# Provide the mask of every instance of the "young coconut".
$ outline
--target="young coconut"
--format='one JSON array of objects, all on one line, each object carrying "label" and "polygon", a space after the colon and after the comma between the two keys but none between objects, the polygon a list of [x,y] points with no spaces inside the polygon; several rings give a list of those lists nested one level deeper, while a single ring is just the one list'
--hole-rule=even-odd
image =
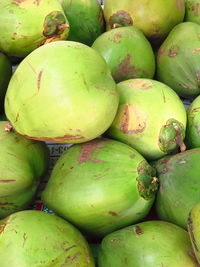
[{"label": "young coconut", "polygon": [[98,0],[72,0],[74,1],[68,0],[59,0],[68,19],[70,26],[70,30],[68,40],[80,42],[85,44],[91,46],[95,39],[105,31],[105,22],[102,8]]},{"label": "young coconut", "polygon": [[35,195],[37,189],[41,178],[47,170],[48,164],[48,150],[45,144],[41,142],[37,141],[29,140],[15,132],[9,127],[8,122],[4,121],[0,121],[0,218],[6,217],[8,215],[17,211],[27,208],[30,203]]},{"label": "young coconut", "polygon": [[183,21],[185,12],[185,4],[184,0],[168,0],[166,5],[166,0],[153,0],[155,1],[143,0],[105,0],[104,7],[104,14],[108,31],[109,30],[117,27],[128,26],[133,25],[142,30],[151,43],[155,45],[159,45],[165,38],[173,27],[177,24]]},{"label": "young coconut", "polygon": [[93,49],[81,43],[68,41],[57,41],[45,45],[37,49],[27,56],[20,64],[11,78],[6,95],[5,102],[5,112],[8,119],[17,132],[29,138],[45,141],[64,143],[78,143],[87,141],[95,138],[107,130],[114,118],[118,108],[119,97],[116,88],[116,84],[111,75],[108,67],[105,61],[99,53]]},{"label": "young coconut", "polygon": [[133,78],[153,78],[155,70],[155,61],[154,54],[152,48],[150,44],[141,31],[137,28],[133,26],[127,26],[114,29],[106,32],[97,38],[91,47],[96,50],[103,56],[109,67],[113,77],[116,82]]},{"label": "young coconut", "polygon": [[0,251],[1,267],[45,267],[59,267],[63,266],[76,267],[94,267],[94,261],[87,242],[80,232],[72,225],[58,216],[39,211],[28,210],[26,211],[21,211],[13,214],[0,221]]},{"label": "young coconut", "polygon": [[1,16],[0,17],[0,50],[10,56],[20,57],[24,57],[32,51],[38,47],[44,44],[54,41],[59,40],[66,40],[69,32],[69,25],[68,21],[58,0],[12,0],[1,0],[0,3]]},{"label": "young coconut", "polygon": [[124,81],[118,84],[117,88],[120,96],[120,101],[117,114],[115,118],[107,132],[110,137],[126,143],[134,148],[146,158],[151,160],[159,158],[173,151],[180,149],[180,151],[184,151],[186,147],[183,142],[185,136],[186,120],[186,112],[183,103],[175,92],[170,88],[164,84],[154,80],[146,79],[129,79],[131,80]]},{"label": "young coconut", "polygon": [[166,84],[176,91],[180,96],[188,98],[193,98],[200,94],[200,72],[199,67],[200,55],[199,50],[200,52],[200,25],[192,22],[184,22],[174,27],[160,47],[157,56],[157,76],[158,80]]},{"label": "young coconut", "polygon": [[155,166],[157,171],[157,175],[159,179],[160,184],[155,204],[158,217],[162,220],[168,221],[178,225],[184,228],[187,228],[187,220],[190,211],[194,205],[200,202],[200,164],[199,166],[200,158],[200,148],[195,148],[172,156],[169,156],[158,161]]},{"label": "young coconut", "polygon": [[74,145],[67,150],[57,161],[47,185],[43,193],[42,198],[43,202],[52,210],[75,225],[83,231],[94,236],[103,236],[115,230],[141,220],[147,215],[154,201],[158,185],[158,180],[155,176],[154,170],[138,152],[125,144],[113,140],[105,139],[97,139],[86,143]]},{"label": "young coconut", "polygon": [[165,267],[197,267],[198,265],[193,252],[188,233],[178,226],[162,221],[147,221],[134,225],[130,226],[114,232],[105,237],[102,242],[98,262],[98,267],[125,267],[123,266],[132,267],[156,267],[154,266]]}]

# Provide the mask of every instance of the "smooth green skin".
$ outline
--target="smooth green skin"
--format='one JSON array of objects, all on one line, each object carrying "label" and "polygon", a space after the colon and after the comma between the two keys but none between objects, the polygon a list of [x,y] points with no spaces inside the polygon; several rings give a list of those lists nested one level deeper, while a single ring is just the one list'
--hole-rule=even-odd
[{"label": "smooth green skin", "polygon": [[5,131],[6,121],[0,121],[0,219],[16,211],[21,210],[25,208],[29,205],[33,198],[39,185],[40,179],[46,171],[48,166],[48,150],[45,144],[41,142],[29,140],[12,131],[9,132]]},{"label": "smooth green skin", "polygon": [[193,148],[200,147],[200,96],[197,96],[193,102],[192,102],[187,111],[187,124],[186,137],[185,141],[186,141],[188,147]]},{"label": "smooth green skin", "polygon": [[195,148],[160,160],[156,165],[157,173],[160,183],[160,187],[158,191],[155,205],[158,216],[161,220],[168,221],[187,229],[187,219],[190,211],[194,205],[200,201],[200,177],[199,170],[200,152],[200,148]]},{"label": "smooth green skin", "polygon": [[96,39],[92,46],[96,50],[104,57],[116,82],[118,82],[129,79],[134,78],[153,78],[155,70],[155,60],[153,51],[151,45],[140,30],[133,26],[127,26],[113,29],[104,33]]},{"label": "smooth green skin", "polygon": [[107,132],[110,137],[126,143],[134,148],[146,158],[152,160],[159,158],[168,153],[163,151],[162,151],[159,145],[159,139],[161,128],[166,124],[169,119],[174,119],[180,122],[186,128],[186,112],[183,103],[175,92],[167,86],[157,81],[148,79],[131,79],[119,83],[117,87],[120,97],[120,101],[116,117]]},{"label": "smooth green skin", "polygon": [[68,40],[80,42],[85,44],[91,46],[95,39],[105,31],[105,23],[103,13],[101,6],[97,0],[59,0],[68,19],[71,28],[69,33]]},{"label": "smooth green skin", "polygon": [[178,25],[172,30],[159,49],[157,57],[157,79],[166,84],[172,88],[181,96],[191,98],[196,96],[200,94],[200,68],[199,64],[200,56],[199,50],[200,44],[200,25],[192,22],[185,22]]},{"label": "smooth green skin", "polygon": [[116,85],[103,58],[93,49],[83,44],[69,41],[58,41],[43,46],[34,51],[21,62],[10,81],[5,100],[5,112],[9,120],[17,132],[30,138],[47,141],[53,141],[63,143],[78,143],[87,141],[95,138],[105,132],[112,122],[116,113],[118,105],[119,97],[116,89]]},{"label": "smooth green skin", "polygon": [[[42,195],[42,199],[45,204],[59,215],[71,222],[83,231],[95,236],[103,236],[115,230],[143,219],[148,213],[153,203],[155,194],[157,190],[154,191],[152,196],[145,199],[140,196],[137,179],[140,171],[145,167],[140,167],[142,163],[153,173],[153,170],[146,161],[137,151],[122,143],[113,140],[105,139],[98,139],[84,144],[75,145],[69,148],[59,159],[56,164],[46,187]],[[152,175],[144,176],[147,183],[152,181]]]},{"label": "smooth green skin", "polygon": [[188,218],[187,226],[188,224],[188,230],[190,238],[193,248],[195,255],[200,265],[200,222],[200,203],[198,203],[192,208]]},{"label": "smooth green skin", "polygon": [[41,45],[52,41],[60,39],[62,40],[67,38],[69,31],[69,27],[63,30],[62,34],[50,36],[51,38],[44,37],[43,31],[45,31],[44,24],[45,19],[51,12],[58,11],[62,13],[66,20],[66,24],[68,24],[67,18],[65,16],[59,1],[55,0],[1,0],[0,3],[1,16],[0,17],[0,35],[2,36],[0,39],[0,50],[9,55],[9,56],[24,57],[32,51]]},{"label": "smooth green skin", "polygon": [[63,266],[76,267],[95,267],[88,244],[80,232],[72,225],[58,216],[39,211],[28,210],[15,213],[0,221],[0,249],[1,267],[59,267]]},{"label": "smooth green skin", "polygon": [[185,16],[184,21],[194,22],[200,24],[200,1],[198,0],[185,0]]},{"label": "smooth green skin", "polygon": [[[161,42],[175,25],[183,21],[185,12],[185,5],[184,0],[168,0],[166,5],[166,0],[156,0],[152,1],[148,0],[111,0],[105,0],[104,5],[104,16],[106,21],[107,29],[108,30],[112,29],[115,22],[112,16],[120,16],[116,14],[117,12],[121,13],[122,22],[121,26],[135,25],[137,27],[142,30],[145,35],[152,43],[157,45],[161,43]],[[128,25],[123,25],[127,23],[124,17],[130,18]],[[127,13],[122,13],[124,11]]]},{"label": "smooth green skin", "polygon": [[0,53],[0,112],[4,110],[3,109],[4,99],[7,87],[12,74],[12,67],[10,62],[8,58],[2,53]]},{"label": "smooth green skin", "polygon": [[154,267],[156,266],[161,267],[197,267],[197,264],[192,256],[192,246],[187,232],[181,228],[175,225],[162,221],[147,221],[121,229],[121,230],[111,233],[103,239],[99,256],[98,265],[100,267],[145,267],[143,266]]}]

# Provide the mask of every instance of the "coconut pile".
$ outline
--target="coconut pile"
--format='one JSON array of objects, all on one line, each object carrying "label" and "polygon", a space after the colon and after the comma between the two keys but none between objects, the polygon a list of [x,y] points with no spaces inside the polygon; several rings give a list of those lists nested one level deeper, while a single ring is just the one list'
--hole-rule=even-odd
[{"label": "coconut pile", "polygon": [[[97,0],[1,0],[0,5],[0,186],[0,267],[125,267],[194,267],[200,266],[200,64],[200,0],[140,0],[107,0],[103,3]],[[49,172],[50,156],[48,144],[69,144],[69,148],[60,155],[53,168]],[[41,199],[49,212],[34,210],[32,205],[43,180],[48,173],[50,177],[42,190]]]}]

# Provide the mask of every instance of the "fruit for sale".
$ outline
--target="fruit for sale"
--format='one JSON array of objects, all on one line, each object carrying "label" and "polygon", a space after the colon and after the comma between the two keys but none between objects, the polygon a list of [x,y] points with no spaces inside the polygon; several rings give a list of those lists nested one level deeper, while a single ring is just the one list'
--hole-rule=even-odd
[{"label": "fruit for sale", "polygon": [[198,265],[193,254],[192,246],[187,232],[178,226],[162,221],[147,221],[121,229],[110,234],[103,239],[99,255],[98,266],[101,267],[142,267],[146,266],[149,267],[161,266],[178,267],[197,267]]},{"label": "fruit for sale", "polygon": [[26,210],[28,211],[21,211],[13,214],[0,221],[0,251],[1,267],[42,267],[46,266],[51,267],[59,267],[63,266],[78,267],[95,267],[88,244],[80,232],[73,226],[71,224],[55,215],[51,215],[40,211]]},{"label": "fruit for sale", "polygon": [[194,252],[199,263],[200,265],[200,202],[197,204],[192,208],[188,218],[188,230],[190,237],[191,242],[193,247]]},{"label": "fruit for sale", "polygon": [[69,31],[69,24],[67,19],[64,13],[60,3],[56,0],[10,0],[1,0],[0,3],[1,16],[0,17],[0,50],[10,56],[20,57],[24,57],[32,51],[38,47],[44,44],[57,40],[62,40],[67,38]]},{"label": "fruit for sale", "polygon": [[100,53],[105,59],[116,82],[118,82],[132,78],[153,78],[155,70],[155,60],[153,51],[151,45],[140,30],[133,26],[127,26],[114,29],[106,32],[97,38],[93,44],[92,47]]},{"label": "fruit for sale", "polygon": [[119,97],[116,89],[116,85],[110,73],[107,65],[104,59],[93,49],[81,43],[68,41],[57,41],[45,45],[35,50],[22,61],[13,75],[9,84],[5,101],[5,110],[7,117],[17,132],[29,138],[46,141],[65,143],[78,143],[87,141],[95,138],[105,132],[112,122],[116,113],[118,105]]},{"label": "fruit for sale", "polygon": [[178,154],[164,158],[158,161],[156,165],[157,175],[160,181],[160,185],[157,196],[156,201],[156,208],[158,216],[160,219],[171,222],[180,226],[187,229],[187,219],[190,211],[194,205],[200,202],[200,169],[199,165],[200,157],[200,148],[195,148]]},{"label": "fruit for sale", "polygon": [[192,102],[187,111],[187,115],[188,117],[187,121],[186,140],[187,146],[191,148],[200,147],[200,96],[197,96],[193,102]]},{"label": "fruit for sale", "polygon": [[33,198],[39,185],[40,179],[43,176],[47,169],[48,163],[48,151],[46,146],[44,143],[27,139],[10,129],[6,121],[0,121],[0,218],[6,217],[8,215],[16,211],[24,209],[29,205]]},{"label": "fruit for sale", "polygon": [[105,0],[104,7],[104,14],[107,26],[107,30],[118,27],[134,25],[144,32],[146,36],[153,44],[157,45],[161,43],[173,27],[177,24],[183,21],[185,12],[185,4],[184,0],[168,0],[166,5],[166,0],[156,0],[152,1],[146,0],[122,0]]},{"label": "fruit for sale", "polygon": [[3,112],[4,99],[7,87],[12,74],[12,69],[11,64],[8,58],[2,53],[0,53],[0,114],[2,110]]},{"label": "fruit for sale", "polygon": [[192,98],[200,94],[200,71],[199,67],[200,53],[199,54],[200,48],[200,25],[192,22],[185,22],[178,25],[172,30],[159,49],[157,57],[157,76],[160,81],[166,84],[176,91],[179,95],[188,98]]},{"label": "fruit for sale", "polygon": [[200,0],[185,0],[185,16],[184,20],[187,21],[194,22],[200,24]]},{"label": "fruit for sale", "polygon": [[146,158],[151,160],[159,158],[179,148],[182,151],[186,150],[183,141],[185,136],[186,118],[186,112],[183,104],[179,97],[171,88],[160,82],[148,79],[131,79],[119,83],[117,87],[120,97],[120,101],[117,114],[107,133],[110,137],[126,143],[134,148]]},{"label": "fruit for sale", "polygon": [[102,236],[115,230],[143,219],[148,213],[154,201],[158,185],[158,180],[155,176],[154,170],[138,152],[125,144],[113,140],[105,139],[97,139],[86,143],[74,145],[67,150],[57,161],[47,185],[42,195],[43,202],[52,210],[75,225],[83,231],[94,236]]},{"label": "fruit for sale", "polygon": [[70,26],[70,30],[68,40],[80,42],[90,46],[94,42],[97,37],[105,31],[105,22],[102,8],[98,1],[99,0],[72,0],[74,1],[68,0],[59,0],[68,19]]}]

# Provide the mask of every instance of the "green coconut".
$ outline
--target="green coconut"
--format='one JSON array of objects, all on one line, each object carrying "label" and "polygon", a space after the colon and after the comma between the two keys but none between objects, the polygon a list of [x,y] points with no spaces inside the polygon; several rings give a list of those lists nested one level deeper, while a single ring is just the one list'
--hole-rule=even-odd
[{"label": "green coconut", "polygon": [[41,142],[37,141],[29,140],[18,134],[9,128],[9,126],[6,121],[0,121],[0,218],[6,217],[8,215],[14,212],[27,208],[30,203],[35,195],[37,189],[41,178],[47,170],[48,164],[48,150],[45,144]]},{"label": "green coconut", "polygon": [[192,208],[188,218],[188,223],[187,221],[188,226],[188,230],[195,255],[200,265],[200,202],[197,204]]},{"label": "green coconut", "polygon": [[198,0],[185,0],[185,19],[183,20],[193,22],[200,24],[200,1]]},{"label": "green coconut", "polygon": [[187,220],[190,211],[194,205],[200,202],[200,175],[199,171],[200,153],[200,148],[195,148],[178,154],[164,158],[158,161],[156,165],[155,165],[160,183],[155,205],[158,217],[162,220],[168,221],[187,229]]},{"label": "green coconut", "polygon": [[64,13],[60,3],[56,0],[10,0],[1,0],[0,3],[1,16],[0,17],[0,50],[10,56],[20,57],[24,57],[32,51],[38,47],[44,44],[57,40],[62,40],[67,38],[69,31],[69,24],[67,19]]},{"label": "green coconut", "polygon": [[3,110],[4,104],[4,99],[7,87],[12,74],[12,67],[10,62],[8,58],[2,53],[0,53],[0,114]]},{"label": "green coconut", "polygon": [[199,50],[200,52],[200,25],[192,22],[185,22],[178,25],[172,30],[159,49],[157,57],[157,79],[166,84],[172,88],[181,96],[189,98],[192,98],[200,94],[200,69],[199,65],[200,55]]},{"label": "green coconut", "polygon": [[98,261],[99,267],[145,267],[143,266],[152,267],[158,266],[175,267],[197,267],[198,265],[193,254],[192,245],[191,245],[189,236],[187,232],[178,226],[162,221],[147,221],[121,229],[110,234],[105,237],[102,242]]},{"label": "green coconut", "polygon": [[42,195],[43,202],[52,210],[62,217],[66,219],[83,231],[90,235],[97,236],[103,236],[115,230],[143,219],[148,213],[154,201],[158,180],[155,176],[154,170],[138,152],[125,144],[113,140],[105,139],[97,139],[86,143],[74,145],[67,150],[57,161],[47,185]]},{"label": "green coconut", "polygon": [[189,107],[187,111],[187,115],[188,117],[187,121],[186,140],[187,146],[191,148],[200,147],[200,96],[197,96],[194,100]]},{"label": "green coconut", "polygon": [[164,84],[154,80],[146,79],[131,79],[119,83],[117,87],[120,97],[120,101],[116,117],[115,118],[107,132],[110,137],[126,143],[134,148],[146,158],[151,160],[159,158],[173,151],[175,151],[179,148],[182,152],[186,149],[183,140],[185,136],[186,120],[186,112],[183,103],[175,92],[170,88]]},{"label": "green coconut", "polygon": [[139,28],[154,45],[159,45],[164,39],[173,27],[177,24],[183,21],[185,12],[185,4],[184,0],[168,0],[166,4],[166,0],[153,0],[155,1],[143,0],[105,0],[104,7],[104,14],[107,26],[107,30],[118,27],[134,25]]},{"label": "green coconut", "polygon": [[68,40],[80,42],[90,46],[95,40],[95,39],[105,31],[105,22],[102,9],[100,3],[96,0],[59,0],[68,19],[70,26],[70,30]]},{"label": "green coconut", "polygon": [[127,26],[113,29],[104,33],[96,39],[92,46],[96,50],[104,57],[116,82],[133,78],[153,78],[155,70],[155,60],[153,51],[151,45],[140,30],[133,26]]},{"label": "green coconut", "polygon": [[58,216],[39,211],[28,210],[26,211],[21,211],[13,214],[0,221],[0,251],[1,267],[48,267],[59,267],[63,266],[76,267],[95,267],[94,262],[87,242],[80,232],[72,225]]},{"label": "green coconut", "polygon": [[65,143],[78,143],[87,141],[95,138],[105,132],[112,122],[117,110],[119,98],[116,89],[116,85],[111,75],[105,60],[93,49],[81,43],[68,41],[57,41],[45,45],[35,50],[22,61],[13,75],[9,84],[5,100],[5,111],[8,119],[17,132],[29,138],[46,141]]}]

